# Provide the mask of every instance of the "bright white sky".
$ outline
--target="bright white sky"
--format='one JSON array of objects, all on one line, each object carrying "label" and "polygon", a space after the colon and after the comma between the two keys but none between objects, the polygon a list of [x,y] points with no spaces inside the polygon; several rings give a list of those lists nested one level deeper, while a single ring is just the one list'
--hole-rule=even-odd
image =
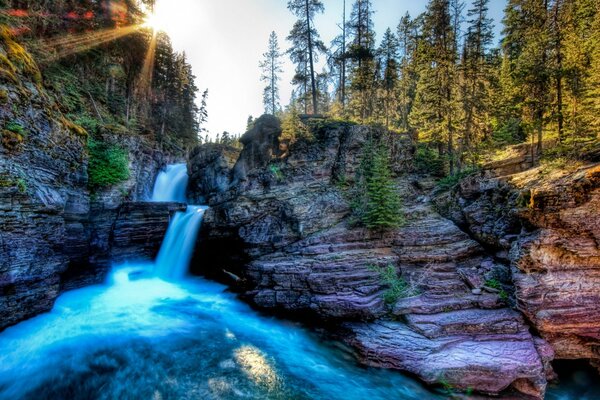
[{"label": "bright white sky", "polygon": [[[197,77],[197,86],[202,90],[209,88],[208,110],[209,120],[206,127],[212,136],[225,130],[235,134],[244,132],[248,115],[257,117],[263,114],[262,96],[264,84],[260,80],[259,62],[266,49],[269,35],[273,30],[278,34],[281,50],[286,51],[290,44],[285,40],[295,20],[287,8],[287,0],[158,0],[156,10],[156,24],[160,26],[170,35],[176,50],[185,51]],[[424,11],[428,0],[372,0],[375,9],[374,24],[379,37],[389,26],[394,30],[402,16],[408,11],[413,17]],[[315,24],[327,46],[339,32],[338,26],[342,16],[342,0],[324,0],[325,13],[316,17]],[[285,106],[289,101],[292,89],[291,82],[294,72],[294,67],[286,56],[281,85],[281,103]],[[506,0],[490,0],[490,12],[495,21],[497,33],[501,30],[501,20]],[[353,0],[347,0],[348,15]]]}]

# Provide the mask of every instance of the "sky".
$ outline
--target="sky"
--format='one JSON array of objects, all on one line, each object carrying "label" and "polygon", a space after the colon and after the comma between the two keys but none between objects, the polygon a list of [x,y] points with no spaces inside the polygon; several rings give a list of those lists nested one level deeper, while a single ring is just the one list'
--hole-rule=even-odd
[{"label": "sky", "polygon": [[[234,134],[244,133],[248,116],[259,117],[263,112],[262,95],[265,84],[260,81],[261,72],[258,65],[266,49],[269,35],[273,30],[278,34],[281,51],[289,49],[289,43],[285,40],[296,18],[287,9],[287,0],[158,0],[156,14],[162,28],[169,34],[176,50],[185,52],[196,76],[196,82],[201,91],[209,89],[208,106],[209,119],[205,127],[212,137],[224,130]],[[407,11],[414,17],[425,10],[427,0],[372,0],[375,9],[374,24],[379,39],[388,26],[394,30],[400,19]],[[315,16],[315,24],[326,46],[340,31],[338,25],[342,18],[342,0],[323,0],[326,13]],[[294,65],[284,56],[284,72],[282,76],[280,95],[282,106],[288,105],[293,87],[290,83],[294,74]],[[496,41],[502,28],[501,21],[506,0],[490,0],[490,15],[495,21]],[[348,15],[353,0],[347,0]]]}]

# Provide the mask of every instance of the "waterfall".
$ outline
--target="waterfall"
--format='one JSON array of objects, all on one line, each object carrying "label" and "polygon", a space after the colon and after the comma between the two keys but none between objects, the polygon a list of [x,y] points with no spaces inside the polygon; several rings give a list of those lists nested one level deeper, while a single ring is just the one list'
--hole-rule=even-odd
[{"label": "waterfall", "polygon": [[166,280],[178,280],[184,277],[192,257],[199,229],[205,212],[208,207],[198,206],[188,206],[187,212],[177,212],[170,224],[154,266],[155,275]]},{"label": "waterfall", "polygon": [[[171,221],[157,257],[153,266],[154,275],[165,280],[173,281],[182,279],[185,275],[192,257],[202,220],[207,207],[201,206],[189,206],[185,212],[177,212]],[[186,202],[186,193],[188,181],[187,164],[182,164],[167,165],[167,169],[158,175],[153,192],[152,201],[157,202],[166,202],[171,201]]]},{"label": "waterfall", "polygon": [[152,196],[151,201],[156,202],[180,202],[184,203],[187,201],[186,194],[188,179],[187,164],[174,164],[167,166],[166,171],[161,171],[157,177]]}]

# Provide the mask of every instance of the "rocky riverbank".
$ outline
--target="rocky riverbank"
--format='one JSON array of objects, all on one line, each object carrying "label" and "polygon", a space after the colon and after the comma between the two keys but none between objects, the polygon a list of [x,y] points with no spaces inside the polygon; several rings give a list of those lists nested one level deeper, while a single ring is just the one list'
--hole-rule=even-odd
[{"label": "rocky riverbank", "polygon": [[[194,270],[233,283],[251,303],[266,310],[323,321],[355,349],[365,364],[411,372],[426,382],[493,395],[510,392],[522,397],[543,398],[547,382],[555,377],[551,364],[554,358],[595,358],[591,355],[596,336],[595,287],[592,279],[576,285],[575,275],[583,273],[581,266],[595,264],[596,196],[596,168],[585,168],[541,190],[530,190],[530,196],[520,195],[492,176],[479,177],[477,191],[469,177],[451,194],[432,196],[430,178],[414,174],[412,164],[413,145],[410,138],[367,127],[321,121],[311,121],[312,138],[291,144],[279,144],[280,127],[275,119],[263,116],[242,140],[245,146],[234,166],[230,151],[219,152],[213,147],[196,149],[189,168],[198,172],[190,182],[197,196],[205,196],[211,207],[205,219]],[[404,202],[403,210],[406,222],[401,228],[384,232],[373,232],[353,224],[348,187],[352,187],[366,141],[373,139],[386,142],[394,153],[396,181]],[[381,269],[390,268],[410,288],[400,299],[385,301],[391,283],[382,278]],[[565,268],[555,268],[557,275],[545,273],[549,266],[571,265],[572,280],[562,281]],[[543,224],[556,230],[542,233],[534,228]],[[560,309],[573,316],[559,322]],[[573,238],[570,245],[555,240]],[[525,214],[521,204],[530,204]],[[515,204],[501,202],[512,198]]]}]

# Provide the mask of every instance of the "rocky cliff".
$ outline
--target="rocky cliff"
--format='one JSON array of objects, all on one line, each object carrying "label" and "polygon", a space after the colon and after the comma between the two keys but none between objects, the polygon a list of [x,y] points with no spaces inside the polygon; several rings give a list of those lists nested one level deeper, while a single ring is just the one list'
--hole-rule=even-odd
[{"label": "rocky cliff", "polygon": [[[22,46],[14,41],[4,27],[0,27],[0,330],[39,313],[49,310],[62,290],[102,281],[112,256],[125,253],[149,256],[157,249],[166,229],[170,214],[177,206],[167,205],[162,210],[152,206],[130,206],[124,202],[146,199],[157,172],[165,164],[166,156],[155,150],[153,142],[138,136],[106,134],[105,141],[118,143],[128,153],[130,178],[117,186],[90,194],[88,187],[88,136],[86,131],[66,118],[56,100],[44,87],[41,74],[35,62]],[[144,218],[131,223],[132,216]]]},{"label": "rocky cliff", "polygon": [[557,359],[585,359],[598,366],[600,358],[598,351],[600,328],[600,274],[600,166],[596,164],[570,165],[556,170],[544,166],[516,173],[505,165],[492,165],[482,173],[466,179],[449,194],[438,198],[439,207],[472,235],[494,252],[499,260],[510,268],[508,283],[513,289],[515,306],[542,337],[550,343]]},{"label": "rocky cliff", "polygon": [[[543,396],[548,378],[552,377],[552,348],[542,339],[531,334],[528,323],[521,314],[507,307],[507,294],[495,282],[510,272],[478,243],[433,208],[426,193],[421,191],[411,174],[413,145],[409,137],[388,134],[382,129],[324,121],[309,121],[311,136],[285,147],[277,139],[282,132],[276,119],[264,116],[243,139],[244,149],[229,174],[228,188],[205,194],[211,207],[206,214],[198,248],[201,255],[193,267],[198,271],[235,282],[243,296],[258,307],[326,322],[343,339],[356,349],[358,357],[366,364],[411,372],[428,383],[448,385],[461,390],[473,389],[488,394],[511,392],[538,398]],[[402,228],[388,231],[370,231],[353,223],[350,195],[365,145],[370,140],[383,141],[392,149],[398,187],[404,201],[404,212],[407,222]],[[391,283],[381,272],[390,269],[397,280],[406,286],[402,296],[390,299],[388,295]],[[198,161],[216,158],[195,156],[190,167],[192,171],[207,170],[206,165]],[[192,187],[202,187],[195,182],[198,176],[192,178]]]}]

